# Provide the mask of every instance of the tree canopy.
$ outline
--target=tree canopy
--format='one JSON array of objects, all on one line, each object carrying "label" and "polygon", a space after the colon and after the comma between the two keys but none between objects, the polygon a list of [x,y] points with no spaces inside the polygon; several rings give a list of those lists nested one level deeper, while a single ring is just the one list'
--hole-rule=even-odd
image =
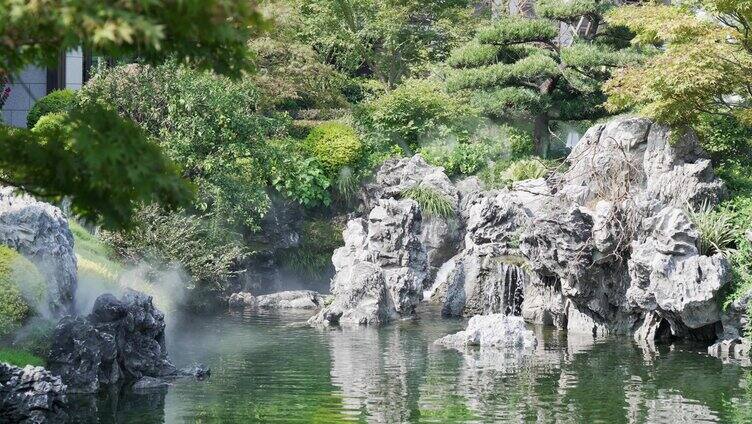
[{"label": "tree canopy", "polygon": [[638,61],[643,53],[625,48],[622,30],[604,25],[602,15],[607,5],[597,0],[566,2],[555,0],[544,0],[536,4],[537,18],[526,18],[518,16],[503,16],[478,31],[474,39],[464,46],[452,52],[449,63],[455,69],[447,79],[448,91],[468,93],[473,103],[489,116],[505,119],[532,118],[534,122],[534,136],[537,154],[547,154],[549,125],[550,121],[574,121],[598,118],[607,114],[601,103],[606,99],[600,87],[614,68]]},{"label": "tree canopy", "polygon": [[[230,0],[212,0],[113,2],[82,0],[3,0],[0,6],[0,76],[12,79],[28,65],[53,65],[60,52],[79,47],[90,50],[96,55],[136,59],[148,63],[159,63],[171,58],[201,69],[209,69],[234,77],[252,68],[252,58],[246,43],[264,24],[253,2]],[[57,117],[56,130],[35,131],[0,126],[0,141],[4,154],[0,169],[3,183],[52,199],[70,197],[74,210],[111,228],[128,224],[135,206],[143,201],[158,201],[169,207],[184,204],[191,196],[188,184],[180,177],[178,170],[135,124],[119,115],[106,104],[97,102]]]},{"label": "tree canopy", "polygon": [[627,26],[636,33],[634,44],[645,46],[658,46],[663,51],[644,63],[626,67],[617,71],[604,87],[608,97],[607,107],[611,112],[631,108],[658,121],[677,127],[696,126],[705,113],[733,116],[747,123],[752,123],[750,100],[752,95],[752,9],[747,1],[725,0],[706,0],[701,3],[703,13],[689,7],[652,4],[626,6],[614,10],[606,16],[611,24]]}]

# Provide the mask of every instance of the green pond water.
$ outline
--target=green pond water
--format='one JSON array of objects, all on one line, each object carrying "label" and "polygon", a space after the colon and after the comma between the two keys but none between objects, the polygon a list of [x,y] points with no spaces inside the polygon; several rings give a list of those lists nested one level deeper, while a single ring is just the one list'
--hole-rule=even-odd
[{"label": "green pond water", "polygon": [[205,382],[179,381],[166,390],[138,394],[128,390],[102,394],[95,398],[81,396],[73,399],[75,422],[123,423],[382,422],[497,422],[624,423],[752,422],[752,407],[748,387],[748,369],[706,356],[700,347],[680,345],[639,346],[628,339],[612,338],[598,341],[532,326],[540,341],[534,353],[521,356],[503,352],[474,350],[462,352],[433,345],[437,338],[464,328],[466,321],[441,318],[437,310],[421,309],[419,320],[399,322],[376,330],[371,328],[319,330],[299,325],[308,315],[232,313],[216,317],[183,318],[180,325],[171,327],[167,341],[171,357],[180,367],[199,360],[212,367],[212,377]]}]

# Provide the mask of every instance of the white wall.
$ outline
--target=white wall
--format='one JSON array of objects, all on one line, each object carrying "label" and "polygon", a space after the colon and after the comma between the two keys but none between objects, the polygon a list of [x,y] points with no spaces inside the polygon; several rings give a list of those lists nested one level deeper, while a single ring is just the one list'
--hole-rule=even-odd
[{"label": "white wall", "polygon": [[[2,119],[4,123],[19,127],[25,127],[28,113],[35,101],[47,94],[47,76],[46,69],[34,66],[30,66],[23,71],[15,78],[16,83],[10,84],[11,92],[2,110]],[[66,53],[65,74],[65,83],[63,87],[78,90],[83,86],[83,78],[84,60],[81,48]],[[5,88],[0,87],[0,91]]]}]

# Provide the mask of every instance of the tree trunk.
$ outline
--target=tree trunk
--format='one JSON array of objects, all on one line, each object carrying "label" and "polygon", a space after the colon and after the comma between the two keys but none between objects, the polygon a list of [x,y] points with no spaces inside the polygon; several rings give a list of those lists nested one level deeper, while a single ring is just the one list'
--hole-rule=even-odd
[{"label": "tree trunk", "polygon": [[543,158],[547,158],[549,147],[549,119],[547,115],[542,114],[536,116],[534,122],[533,137],[536,154]]}]

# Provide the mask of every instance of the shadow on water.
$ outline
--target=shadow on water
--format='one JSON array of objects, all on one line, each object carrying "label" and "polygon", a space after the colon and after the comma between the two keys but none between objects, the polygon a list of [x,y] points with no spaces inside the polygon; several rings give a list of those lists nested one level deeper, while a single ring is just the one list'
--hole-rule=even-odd
[{"label": "shadow on water", "polygon": [[308,314],[254,314],[249,311],[212,318],[184,319],[168,333],[170,354],[179,367],[194,361],[206,362],[212,369],[212,377],[205,382],[179,381],[162,393],[137,394],[125,391],[105,394],[79,404],[81,422],[118,423],[375,422],[598,422],[623,423],[732,422],[749,417],[752,390],[747,390],[747,371],[736,365],[724,365],[690,345],[637,345],[628,339],[595,340],[537,327],[533,328],[540,341],[534,351],[523,354],[478,349],[461,352],[432,344],[436,339],[464,328],[464,320],[442,319],[435,309],[422,310],[422,319],[397,323],[383,328],[339,329],[319,330],[300,325]]}]

